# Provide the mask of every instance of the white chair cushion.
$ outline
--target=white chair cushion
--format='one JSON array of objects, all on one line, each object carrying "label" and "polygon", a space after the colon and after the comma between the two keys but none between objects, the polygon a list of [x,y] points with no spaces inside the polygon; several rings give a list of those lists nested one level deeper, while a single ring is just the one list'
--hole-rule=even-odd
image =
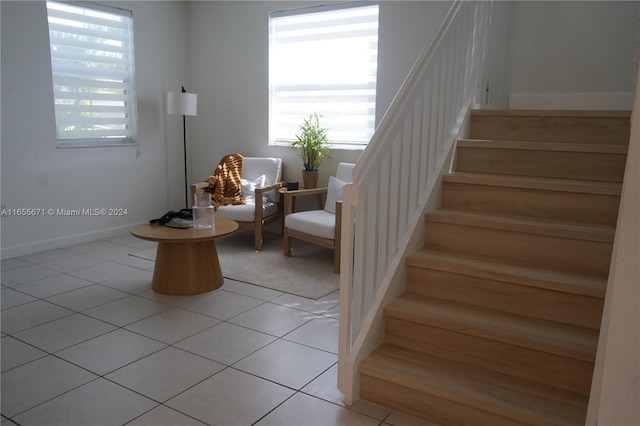
[{"label": "white chair cushion", "polygon": [[[241,222],[255,222],[255,202],[248,202],[243,205],[227,205],[219,206],[215,213],[215,215],[222,218],[226,218]],[[276,203],[268,202],[263,205],[263,219],[278,212],[278,208]]]},{"label": "white chair cushion", "polygon": [[[255,203],[255,187],[262,187],[266,185],[266,175],[262,175],[252,181],[243,178],[241,179],[242,193],[243,197],[246,202],[251,202]],[[262,204],[268,202],[267,197],[263,196]]]},{"label": "white chair cushion", "polygon": [[329,179],[326,199],[324,209],[330,213],[335,214],[336,202],[342,201],[343,186],[347,183],[338,179],[333,176],[330,176]]},{"label": "white chair cushion", "polygon": [[353,177],[352,175],[355,164],[353,163],[342,163],[341,161],[338,165],[335,177],[340,180],[347,183],[353,183]]},{"label": "white chair cushion", "polygon": [[290,229],[328,239],[335,239],[335,214],[333,214],[324,210],[312,210],[310,211],[304,211],[290,214],[285,217],[285,226]]},{"label": "white chair cushion", "polygon": [[[278,182],[281,180],[282,168],[282,161],[280,158],[260,157],[244,157],[243,165],[242,178],[248,181],[254,181],[261,176],[265,175],[265,185],[270,185]],[[269,201],[278,203],[279,198],[279,194],[276,189],[266,193]]]}]

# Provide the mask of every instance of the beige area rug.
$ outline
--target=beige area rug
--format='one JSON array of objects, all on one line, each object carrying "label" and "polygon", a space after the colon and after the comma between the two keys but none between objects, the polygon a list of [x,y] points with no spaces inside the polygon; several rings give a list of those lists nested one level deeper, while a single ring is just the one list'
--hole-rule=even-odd
[{"label": "beige area rug", "polygon": [[[253,232],[238,231],[230,235],[216,240],[217,249],[223,275],[226,278],[272,289],[312,299],[318,299],[331,293],[339,288],[339,274],[333,273],[333,251],[322,247],[298,240],[293,241],[292,257],[283,256],[282,235],[266,232],[263,236],[263,251],[259,252],[253,249]],[[155,261],[155,249],[134,252],[130,255]]]}]

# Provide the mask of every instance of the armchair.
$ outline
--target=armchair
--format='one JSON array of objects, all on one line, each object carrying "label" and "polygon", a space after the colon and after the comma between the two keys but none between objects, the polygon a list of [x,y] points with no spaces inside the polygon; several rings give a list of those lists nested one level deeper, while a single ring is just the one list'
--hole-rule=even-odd
[{"label": "armchair", "polygon": [[[340,247],[342,203],[342,187],[346,184],[352,182],[352,171],[355,164],[349,163],[339,163],[335,177],[331,176],[327,188],[304,189],[295,191],[288,191],[284,193],[284,227],[283,234],[284,256],[292,256],[292,239],[298,239],[329,248],[334,249],[334,273],[340,273]],[[324,209],[295,212],[293,206],[296,197],[322,194],[326,194]]]},{"label": "armchair", "polygon": [[[242,179],[247,182],[247,188],[243,185],[243,195],[247,204],[229,205],[220,205],[215,213],[219,217],[227,218],[238,222],[240,229],[255,231],[254,250],[262,251],[263,240],[262,236],[264,226],[279,220],[283,218],[283,204],[280,200],[278,190],[281,186],[282,162],[280,158],[244,157],[242,172]],[[194,195],[198,190],[209,187],[208,181],[191,185],[191,204],[194,200]],[[251,194],[244,194],[246,188],[255,192],[255,196]]]}]

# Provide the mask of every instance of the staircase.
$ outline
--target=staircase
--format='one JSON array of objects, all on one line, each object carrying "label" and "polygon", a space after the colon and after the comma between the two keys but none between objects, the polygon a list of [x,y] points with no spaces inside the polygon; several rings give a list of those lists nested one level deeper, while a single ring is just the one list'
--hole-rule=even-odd
[{"label": "staircase", "polygon": [[360,366],[360,398],[442,425],[579,425],[585,422],[629,138],[629,112],[506,111],[485,110],[471,112],[471,139],[458,141],[455,171],[444,176],[441,207],[426,215],[426,245],[406,259],[406,292],[385,307],[385,340]]}]

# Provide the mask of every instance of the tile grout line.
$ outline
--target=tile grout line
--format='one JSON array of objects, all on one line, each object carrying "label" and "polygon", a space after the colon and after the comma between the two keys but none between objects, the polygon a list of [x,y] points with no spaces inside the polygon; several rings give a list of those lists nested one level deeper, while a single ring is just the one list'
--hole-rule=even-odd
[{"label": "tile grout line", "polygon": [[[44,351],[47,354],[37,359],[40,359],[49,355],[82,369],[96,376],[96,377],[89,381],[37,405],[38,406],[87,384],[95,381],[101,378],[135,393],[158,404],[147,411],[128,421],[123,424],[128,424],[160,406],[164,406],[168,409],[173,410],[200,422],[201,420],[179,410],[170,407],[164,404],[172,399],[218,374],[223,371],[230,369],[252,376],[291,390],[293,394],[264,414],[257,422],[263,419],[286,402],[298,394],[301,394],[346,409],[373,419],[378,421],[381,426],[391,413],[386,415],[382,420],[357,411],[353,411],[351,407],[343,406],[334,402],[306,392],[301,389],[307,386],[322,375],[335,366],[337,361],[316,375],[298,389],[297,389],[237,368],[234,365],[270,345],[280,340],[295,344],[336,356],[333,352],[306,344],[293,341],[285,337],[315,320],[320,319],[328,319],[337,321],[338,319],[326,313],[340,304],[331,302],[331,306],[321,312],[318,313],[296,307],[274,302],[274,300],[290,293],[278,292],[281,294],[268,299],[260,298],[238,292],[234,292],[232,288],[226,289],[221,288],[221,290],[261,301],[261,303],[224,320],[205,314],[185,308],[184,304],[175,305],[167,304],[161,301],[143,296],[139,293],[131,293],[105,285],[104,282],[96,282],[91,281],[90,285],[78,288],[80,289],[95,285],[99,285],[106,288],[127,293],[123,297],[81,310],[70,309],[51,301],[41,298],[33,296],[18,290],[13,290],[37,299],[34,301],[43,301],[68,310],[72,313],[56,319],[61,319],[77,313],[91,319],[96,320],[114,327],[114,329],[69,346],[52,353]],[[209,361],[215,362],[225,367],[220,370],[206,377],[163,402],[159,402],[141,393],[108,379],[106,376],[130,365],[160,352],[168,348],[171,347],[199,357]],[[144,356],[103,374],[97,374],[88,369],[60,357],[56,353],[73,347],[102,336],[119,330],[123,330],[143,337],[165,345],[165,346],[145,355]],[[254,350],[250,353],[235,361],[228,365],[176,346],[181,342],[213,328],[224,323],[239,327],[274,338],[274,340]],[[131,325],[168,311],[174,309],[182,310],[200,315],[219,321],[219,322],[202,330],[200,330],[175,342],[170,344],[126,328]],[[275,335],[229,321],[241,315],[266,304],[267,303],[282,306],[312,315],[313,316],[302,323],[291,329],[281,336]],[[110,304],[130,297],[132,296],[160,303],[167,306],[167,309],[124,325],[117,325],[101,319],[93,317],[84,313],[85,311]],[[121,264],[115,259],[109,260],[95,257],[104,261],[103,263],[109,262]],[[79,289],[73,289],[49,297],[52,297],[74,291]],[[150,269],[143,269],[124,264],[140,271],[147,271]],[[19,341],[22,341],[11,334],[6,334],[7,337],[11,337]],[[254,284],[232,280],[243,284],[253,286]],[[13,306],[9,309],[34,302],[28,302],[19,305]],[[74,276],[64,272],[62,272],[56,275],[65,275]],[[39,350],[42,350],[26,342],[24,343]],[[34,265],[46,268],[34,262]],[[18,414],[21,414],[35,407],[33,407]],[[330,293],[323,297],[329,297]],[[126,244],[114,243],[119,244],[124,246]]]}]

